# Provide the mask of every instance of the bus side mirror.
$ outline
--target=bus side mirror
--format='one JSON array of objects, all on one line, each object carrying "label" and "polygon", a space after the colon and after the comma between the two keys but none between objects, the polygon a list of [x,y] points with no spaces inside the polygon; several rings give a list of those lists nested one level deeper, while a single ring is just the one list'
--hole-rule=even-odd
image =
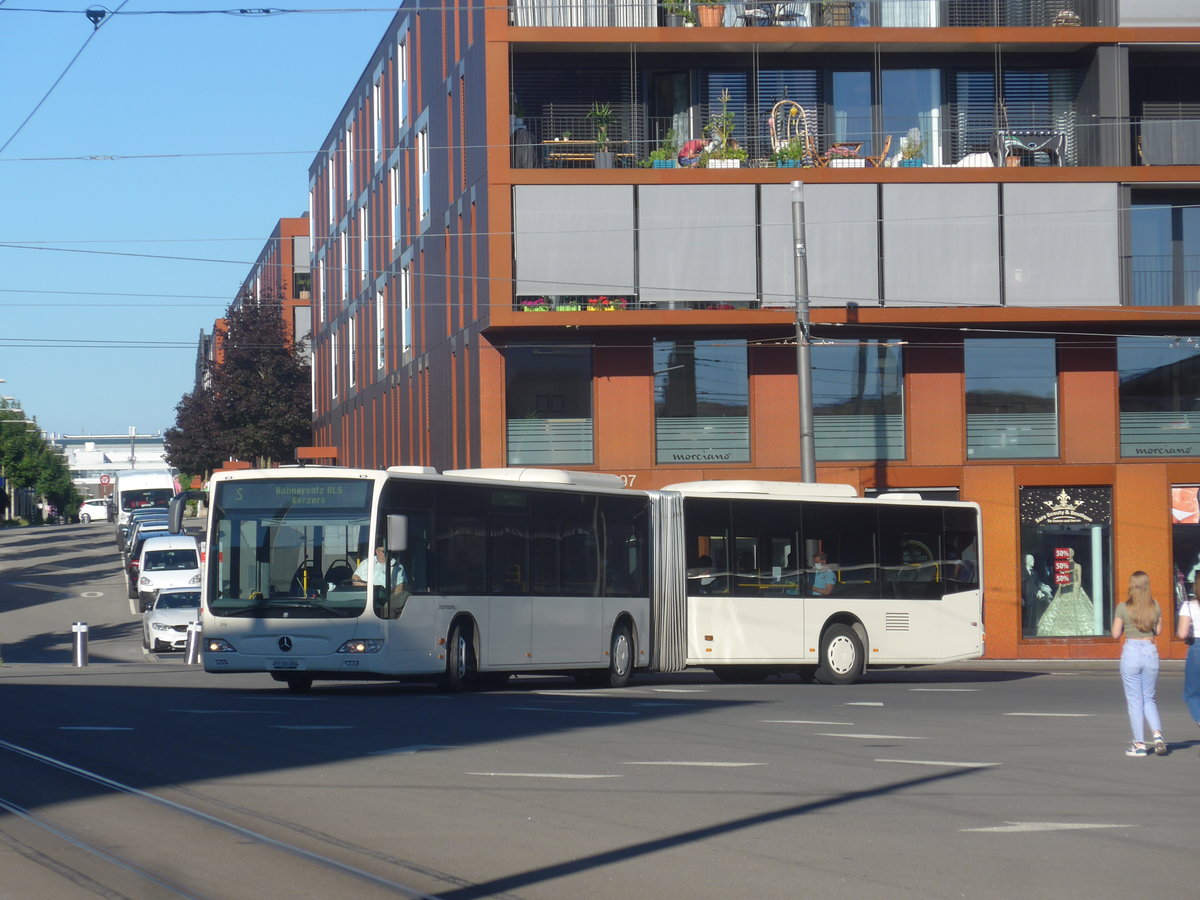
[{"label": "bus side mirror", "polygon": [[407,540],[408,524],[407,515],[391,514],[386,517],[386,551],[391,552],[400,552],[407,549]]},{"label": "bus side mirror", "polygon": [[182,521],[187,502],[192,500],[201,501],[207,498],[206,492],[201,490],[188,490],[175,495],[168,503],[168,527],[169,533],[178,534],[182,532]]}]

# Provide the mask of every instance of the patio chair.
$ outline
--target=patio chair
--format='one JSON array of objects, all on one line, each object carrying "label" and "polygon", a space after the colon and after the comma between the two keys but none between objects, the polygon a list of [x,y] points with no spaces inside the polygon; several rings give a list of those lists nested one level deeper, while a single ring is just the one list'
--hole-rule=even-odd
[{"label": "patio chair", "polygon": [[881,152],[876,155],[869,155],[865,157],[867,167],[881,167],[885,164],[892,142],[892,136],[889,132],[885,137]]},{"label": "patio chair", "polygon": [[815,139],[815,121],[801,105],[791,100],[782,100],[773,105],[769,121],[769,126],[772,152],[778,152],[796,140],[802,141],[805,149],[805,157],[815,165],[821,165],[820,155],[817,151]]}]

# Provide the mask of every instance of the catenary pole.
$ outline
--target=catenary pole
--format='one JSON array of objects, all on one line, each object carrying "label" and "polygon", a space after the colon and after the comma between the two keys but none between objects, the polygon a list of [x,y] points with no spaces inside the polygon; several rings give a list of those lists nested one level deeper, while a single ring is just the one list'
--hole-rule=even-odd
[{"label": "catenary pole", "polygon": [[792,199],[791,204],[794,247],[794,277],[795,321],[799,404],[800,474],[802,482],[816,483],[816,476],[811,357],[811,347],[809,331],[809,295],[803,185],[802,181],[793,181],[791,185]]}]

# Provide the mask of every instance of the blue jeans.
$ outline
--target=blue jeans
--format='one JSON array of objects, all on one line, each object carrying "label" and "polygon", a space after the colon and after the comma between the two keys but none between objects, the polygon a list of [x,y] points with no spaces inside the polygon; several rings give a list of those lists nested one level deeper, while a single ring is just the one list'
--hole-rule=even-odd
[{"label": "blue jeans", "polygon": [[1156,645],[1153,640],[1125,639],[1120,660],[1120,668],[1134,743],[1144,743],[1144,726],[1147,721],[1153,733],[1161,732],[1162,728],[1156,701],[1156,683],[1159,671],[1159,658]]},{"label": "blue jeans", "polygon": [[1188,651],[1185,663],[1184,698],[1192,718],[1196,724],[1200,726],[1200,639],[1193,639]]}]

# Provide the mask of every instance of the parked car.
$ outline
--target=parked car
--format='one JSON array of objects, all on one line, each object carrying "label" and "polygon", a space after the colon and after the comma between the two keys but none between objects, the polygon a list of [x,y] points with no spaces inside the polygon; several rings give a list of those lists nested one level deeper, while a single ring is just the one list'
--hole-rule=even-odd
[{"label": "parked car", "polygon": [[167,537],[171,536],[165,524],[161,525],[154,524],[139,530],[139,534],[128,544],[122,558],[122,566],[128,579],[129,599],[137,599],[137,587],[142,550],[145,541],[153,537]]},{"label": "parked car", "polygon": [[167,522],[169,517],[167,510],[155,508],[146,508],[130,515],[127,521],[117,526],[117,542],[119,548],[123,553],[130,541],[130,536],[140,522],[146,521]]},{"label": "parked car", "polygon": [[143,611],[150,607],[157,592],[165,588],[186,587],[198,589],[200,578],[198,548],[194,538],[182,535],[148,536],[141,544],[134,581],[136,588],[131,597],[136,596]]},{"label": "parked car", "polygon": [[109,505],[108,501],[102,498],[94,498],[83,501],[79,509],[79,521],[85,525],[93,521],[107,521],[109,513]]},{"label": "parked car", "polygon": [[188,627],[191,622],[200,620],[200,592],[198,588],[166,588],[158,592],[152,605],[143,615],[143,646],[151,651],[168,650],[185,650]]}]

